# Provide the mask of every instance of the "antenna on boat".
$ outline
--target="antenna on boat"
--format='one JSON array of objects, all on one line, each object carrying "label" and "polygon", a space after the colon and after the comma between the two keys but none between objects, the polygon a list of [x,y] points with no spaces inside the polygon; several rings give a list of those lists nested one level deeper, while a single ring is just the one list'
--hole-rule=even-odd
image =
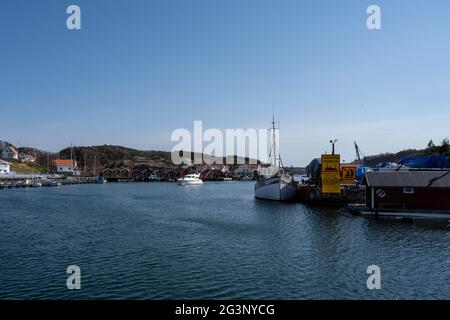
[{"label": "antenna on boat", "polygon": [[269,159],[271,158],[272,160],[272,165],[273,165],[278,168],[283,170],[284,169],[284,165],[281,158],[279,148],[276,142],[276,130],[279,129],[279,121],[278,123],[278,127],[277,129],[274,114],[275,107],[273,103],[273,108],[272,127],[271,126],[272,134],[272,146],[270,150]]},{"label": "antenna on boat", "polygon": [[274,109],[274,103],[273,105],[273,110],[272,127],[272,143],[273,153],[273,157],[272,161],[275,167],[277,167],[277,154],[276,137],[275,126]]}]

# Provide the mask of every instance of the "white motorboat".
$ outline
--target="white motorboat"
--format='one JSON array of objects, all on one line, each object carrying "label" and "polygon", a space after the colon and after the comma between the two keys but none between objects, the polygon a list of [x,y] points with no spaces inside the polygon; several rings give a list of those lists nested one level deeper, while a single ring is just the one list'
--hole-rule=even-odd
[{"label": "white motorboat", "polygon": [[268,160],[269,166],[259,166],[257,171],[258,173],[257,182],[254,188],[255,197],[261,199],[279,201],[287,201],[292,200],[295,198],[297,191],[297,183],[290,174],[285,173],[277,145],[276,143],[275,123],[273,119],[272,124],[272,146]]},{"label": "white motorboat", "polygon": [[196,185],[203,184],[203,182],[200,178],[200,174],[190,174],[186,175],[182,178],[177,180],[180,185]]}]

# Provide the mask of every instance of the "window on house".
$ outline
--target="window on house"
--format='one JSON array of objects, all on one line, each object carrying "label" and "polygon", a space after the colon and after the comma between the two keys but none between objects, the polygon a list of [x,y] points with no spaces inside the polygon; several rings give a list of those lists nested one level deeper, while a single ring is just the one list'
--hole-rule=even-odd
[{"label": "window on house", "polygon": [[414,194],[414,188],[411,188],[407,187],[403,189],[403,193],[406,194]]}]

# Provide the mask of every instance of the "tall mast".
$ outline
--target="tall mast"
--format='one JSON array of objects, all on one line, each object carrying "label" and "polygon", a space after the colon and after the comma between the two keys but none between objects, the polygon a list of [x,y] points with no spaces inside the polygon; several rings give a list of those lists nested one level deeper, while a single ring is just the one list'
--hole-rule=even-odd
[{"label": "tall mast", "polygon": [[[73,146],[71,143],[70,152],[70,157],[72,169],[72,176],[73,174],[73,168],[74,170],[73,165],[73,158],[72,154],[73,150]],[[70,168],[69,171],[70,173]]]},{"label": "tall mast", "polygon": [[273,114],[272,129],[272,139],[273,157],[273,161],[272,161],[274,166],[277,166],[277,155],[276,140],[275,125],[274,116]]},{"label": "tall mast", "polygon": [[96,153],[94,156],[94,165],[93,172],[94,170],[93,174],[95,178],[96,176]]}]

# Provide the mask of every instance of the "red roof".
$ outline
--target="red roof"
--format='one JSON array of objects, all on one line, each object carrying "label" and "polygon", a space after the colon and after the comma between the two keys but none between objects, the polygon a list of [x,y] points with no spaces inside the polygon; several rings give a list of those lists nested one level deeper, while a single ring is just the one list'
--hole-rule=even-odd
[{"label": "red roof", "polygon": [[17,154],[18,153],[16,149],[12,146],[9,146],[10,151],[14,154]]},{"label": "red roof", "polygon": [[73,166],[75,165],[75,161],[73,160],[67,159],[69,160],[63,159],[58,159],[56,160],[55,161],[55,165],[58,166]]}]

